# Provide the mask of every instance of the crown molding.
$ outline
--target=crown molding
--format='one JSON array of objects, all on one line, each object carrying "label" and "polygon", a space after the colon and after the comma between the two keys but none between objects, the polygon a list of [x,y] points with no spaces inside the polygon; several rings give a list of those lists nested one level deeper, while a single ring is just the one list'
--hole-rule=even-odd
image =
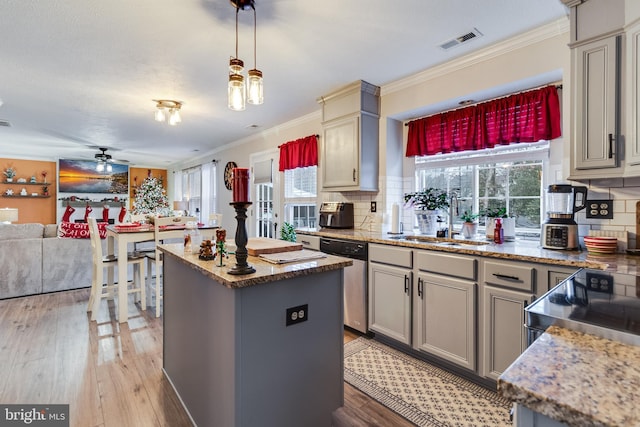
[{"label": "crown molding", "polygon": [[560,19],[532,30],[461,57],[433,67],[408,77],[382,86],[381,89],[381,96],[403,90],[461,69],[475,65],[505,54],[569,32],[569,17]]}]

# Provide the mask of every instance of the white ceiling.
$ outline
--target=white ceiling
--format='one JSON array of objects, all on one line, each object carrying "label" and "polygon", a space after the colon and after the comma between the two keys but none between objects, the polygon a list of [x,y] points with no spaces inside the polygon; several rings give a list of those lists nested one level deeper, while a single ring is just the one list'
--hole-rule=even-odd
[{"label": "white ceiling", "polygon": [[[97,146],[109,147],[114,158],[149,167],[166,167],[319,109],[316,98],[359,79],[381,86],[565,16],[568,12],[559,0],[324,0],[320,1],[256,0],[258,30],[257,67],[264,72],[265,102],[262,106],[248,105],[244,113],[227,110],[226,91],[229,58],[234,54],[235,8],[226,0],[3,0],[0,18],[0,119],[9,121],[12,127],[0,127],[0,157],[45,159],[70,158],[93,158]],[[245,69],[253,68],[253,12],[239,11],[239,57],[245,61]],[[182,123],[174,127],[153,121],[154,99],[183,100]],[[484,36],[445,51],[438,45],[477,28]]]}]

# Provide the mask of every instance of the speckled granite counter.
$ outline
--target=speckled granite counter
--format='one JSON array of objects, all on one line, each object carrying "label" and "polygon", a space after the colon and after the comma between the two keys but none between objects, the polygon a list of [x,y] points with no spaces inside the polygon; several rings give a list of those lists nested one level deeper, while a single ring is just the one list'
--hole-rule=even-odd
[{"label": "speckled granite counter", "polygon": [[[640,271],[640,257],[623,254],[596,256],[580,250],[566,251],[543,249],[537,240],[519,240],[497,244],[487,241],[482,241],[483,245],[465,244],[463,240],[447,239],[433,239],[433,241],[418,241],[401,239],[397,236],[382,232],[370,232],[365,230],[345,229],[297,229],[297,233],[303,235],[313,235],[321,237],[349,239],[366,242],[458,253],[514,260],[566,266],[581,268],[590,268],[630,274],[635,271]],[[451,246],[447,244],[453,242],[461,242],[462,244]],[[410,233],[405,233],[405,236],[415,236]]]},{"label": "speckled granite counter", "polygon": [[235,265],[235,258],[232,254],[224,263],[224,267],[217,267],[218,260],[208,261],[200,260],[196,254],[189,253],[185,254],[183,244],[167,244],[158,246],[165,253],[173,255],[181,262],[229,288],[241,288],[301,276],[340,269],[352,265],[352,260],[345,258],[328,255],[324,258],[284,264],[272,264],[258,257],[248,257],[247,262],[256,269],[256,273],[245,275],[230,275],[227,271]]},{"label": "speckled granite counter", "polygon": [[521,355],[501,376],[498,382],[499,391],[503,396],[523,405],[534,411],[570,425],[623,426],[640,426],[640,412],[636,406],[640,398],[640,347],[628,345],[586,334],[552,326]]}]

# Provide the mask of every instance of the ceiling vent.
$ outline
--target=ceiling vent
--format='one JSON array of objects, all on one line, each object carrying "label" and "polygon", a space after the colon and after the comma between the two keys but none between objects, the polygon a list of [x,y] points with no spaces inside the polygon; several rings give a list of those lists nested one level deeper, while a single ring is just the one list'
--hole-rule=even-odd
[{"label": "ceiling vent", "polygon": [[0,118],[0,126],[9,127],[11,127],[11,123],[10,122],[6,120],[1,120]]},{"label": "ceiling vent", "polygon": [[483,34],[475,28],[473,30],[445,42],[440,45],[443,50],[447,50],[461,44],[482,36]]}]

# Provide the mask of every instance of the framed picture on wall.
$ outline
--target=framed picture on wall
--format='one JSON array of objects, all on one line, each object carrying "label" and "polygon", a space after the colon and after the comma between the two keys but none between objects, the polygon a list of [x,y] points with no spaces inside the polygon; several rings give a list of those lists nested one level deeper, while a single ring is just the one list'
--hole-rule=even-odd
[{"label": "framed picture on wall", "polygon": [[58,184],[60,193],[93,193],[124,194],[128,194],[129,166],[124,164],[110,163],[111,170],[98,171],[98,162],[89,160],[59,159],[58,166]]}]

